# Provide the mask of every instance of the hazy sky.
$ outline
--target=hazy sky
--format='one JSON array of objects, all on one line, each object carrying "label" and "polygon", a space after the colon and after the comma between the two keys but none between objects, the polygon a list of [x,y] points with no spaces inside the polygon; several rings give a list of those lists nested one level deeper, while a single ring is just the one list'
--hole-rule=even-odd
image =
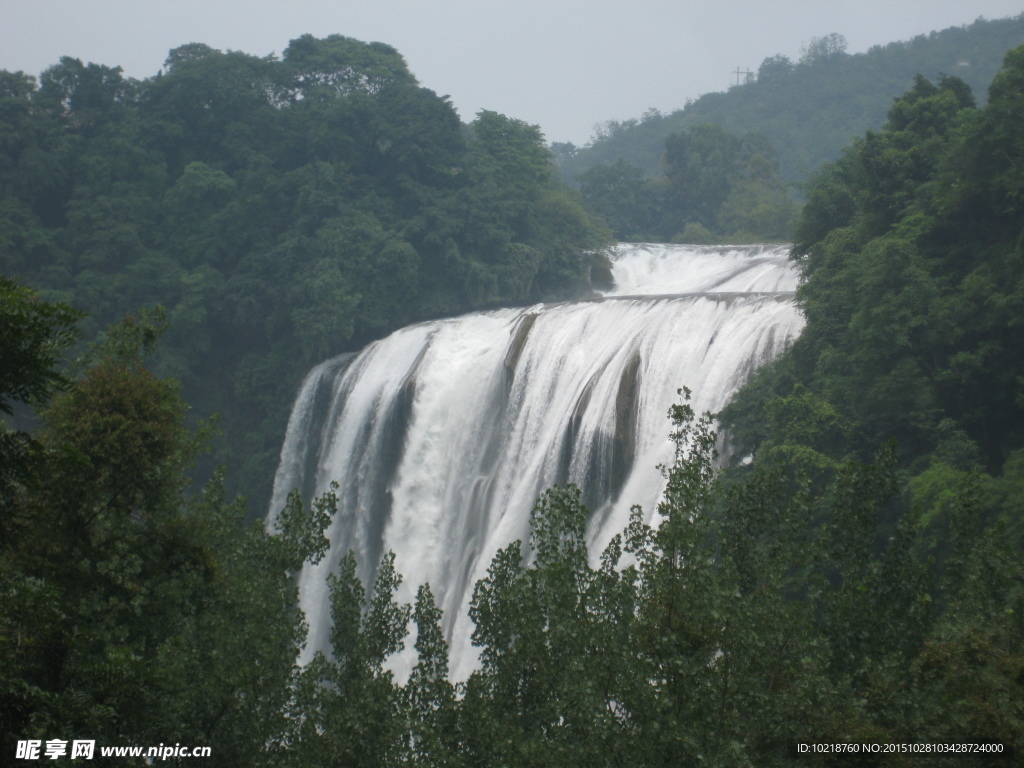
[{"label": "hazy sky", "polygon": [[291,39],[308,32],[320,38],[335,32],[366,41],[382,41],[399,49],[422,85],[449,96],[465,120],[483,108],[541,125],[549,140],[585,143],[602,120],[638,117],[651,106],[668,112],[705,92],[724,90],[734,80],[733,69],[756,69],[764,58],[779,52],[796,59],[810,39],[837,31],[847,37],[850,53],[946,27],[968,24],[980,16],[995,19],[1024,13],[1024,0],[503,0],[183,0],[0,0],[0,68],[37,74],[64,55],[122,68],[132,78],[156,75],[170,49],[191,41],[258,55],[282,52]]}]

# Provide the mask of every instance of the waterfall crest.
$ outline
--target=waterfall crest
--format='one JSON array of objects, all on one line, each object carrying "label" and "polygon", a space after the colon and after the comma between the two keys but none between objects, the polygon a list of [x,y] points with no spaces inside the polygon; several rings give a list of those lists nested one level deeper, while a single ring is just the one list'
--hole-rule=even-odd
[{"label": "waterfall crest", "polygon": [[382,554],[393,549],[410,598],[419,583],[428,582],[444,612],[453,679],[465,679],[476,664],[467,609],[474,583],[483,576],[495,552],[515,539],[528,539],[529,514],[538,495],[551,485],[572,482],[580,486],[592,513],[587,536],[595,557],[626,523],[631,505],[641,504],[650,516],[664,487],[657,465],[672,461],[667,412],[683,385],[692,389],[694,410],[720,410],[756,367],[774,358],[802,330],[803,320],[792,299],[798,275],[788,260],[788,246],[729,246],[621,245],[612,263],[616,289],[592,300],[483,312],[405,327],[358,353],[322,363],[307,376],[294,406],[275,482],[270,522],[292,488],[299,487],[307,498],[339,482],[339,510],[329,532],[331,552],[318,566],[306,566],[300,576],[301,604],[311,631],[300,664],[308,661],[316,650],[327,650],[330,618],[326,576],[348,550],[354,549],[367,584]]}]

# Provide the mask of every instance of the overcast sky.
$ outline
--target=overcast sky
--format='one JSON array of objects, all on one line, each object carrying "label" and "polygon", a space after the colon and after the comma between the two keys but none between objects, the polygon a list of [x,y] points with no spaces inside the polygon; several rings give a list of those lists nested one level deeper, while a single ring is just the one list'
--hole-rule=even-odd
[{"label": "overcast sky", "polygon": [[756,70],[763,59],[778,52],[796,59],[810,39],[838,31],[847,38],[850,53],[935,30],[972,23],[979,15],[992,20],[1024,13],[1024,0],[575,0],[213,0],[0,0],[0,68],[37,74],[66,55],[110,66],[121,65],[129,77],[142,78],[156,74],[170,49],[191,41],[257,55],[281,53],[291,39],[308,32],[318,37],[338,33],[366,41],[383,41],[400,50],[421,84],[450,97],[464,119],[471,120],[479,109],[491,109],[541,126],[550,141],[587,142],[599,122],[640,116],[649,107],[670,111],[707,92],[727,89],[736,68]]}]

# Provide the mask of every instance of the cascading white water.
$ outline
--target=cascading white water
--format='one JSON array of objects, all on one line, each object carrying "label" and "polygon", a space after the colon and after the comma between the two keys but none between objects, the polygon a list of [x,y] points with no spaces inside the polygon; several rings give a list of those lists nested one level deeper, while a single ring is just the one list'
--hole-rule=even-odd
[{"label": "cascading white water", "polygon": [[299,487],[308,499],[338,481],[340,506],[330,530],[331,552],[318,566],[306,566],[300,577],[301,603],[311,630],[301,664],[319,650],[327,650],[330,619],[326,577],[344,553],[354,548],[367,584],[383,553],[392,550],[409,595],[427,581],[444,611],[454,679],[465,679],[476,664],[467,609],[475,581],[483,577],[494,553],[514,540],[528,538],[529,514],[539,493],[557,483],[579,484],[592,513],[587,535],[594,558],[626,523],[631,505],[640,504],[651,515],[664,486],[657,466],[672,461],[667,412],[682,385],[692,389],[694,410],[720,410],[755,368],[773,358],[799,333],[804,322],[791,297],[798,281],[785,246],[719,246],[621,245],[612,264],[616,288],[595,300],[491,311],[409,326],[353,355],[327,361],[310,372],[294,406],[275,483],[270,522],[292,488]]}]

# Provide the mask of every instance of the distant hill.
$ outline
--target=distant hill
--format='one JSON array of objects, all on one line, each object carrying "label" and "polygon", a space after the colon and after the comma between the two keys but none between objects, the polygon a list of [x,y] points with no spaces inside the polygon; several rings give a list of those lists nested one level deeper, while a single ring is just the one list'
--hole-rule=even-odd
[{"label": "distant hill", "polygon": [[704,123],[717,123],[733,134],[759,133],[765,136],[778,152],[779,173],[786,182],[803,181],[824,162],[836,159],[851,139],[882,125],[893,100],[910,88],[917,73],[935,81],[944,74],[959,77],[970,85],[980,105],[985,102],[987,86],[1000,68],[1004,53],[1024,42],[1024,13],[1016,17],[992,21],[980,19],[968,26],[954,27],[850,55],[845,52],[845,39],[836,34],[814,40],[799,62],[780,55],[766,59],[748,82],[721,92],[706,94],[668,115],[652,110],[638,119],[607,123],[587,147],[554,144],[565,181],[572,183],[586,169],[623,160],[651,175],[658,175],[666,137]]}]

